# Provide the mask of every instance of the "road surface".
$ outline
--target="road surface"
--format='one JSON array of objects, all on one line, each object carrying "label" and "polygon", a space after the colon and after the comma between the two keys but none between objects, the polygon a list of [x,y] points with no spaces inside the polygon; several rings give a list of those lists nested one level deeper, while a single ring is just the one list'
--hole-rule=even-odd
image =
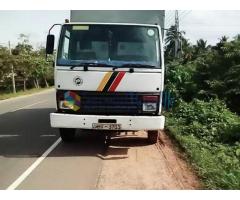
[{"label": "road surface", "polygon": [[[50,127],[49,120],[49,113],[55,111],[55,95],[54,90],[50,90],[38,94],[20,98],[16,98],[0,102],[0,185],[0,189],[6,189],[14,183],[54,142],[58,140],[59,134],[57,130]],[[95,155],[101,154],[104,148],[103,142],[98,137],[82,135],[77,137],[75,142],[70,144],[63,144],[61,141],[42,162],[15,188],[17,189],[95,189],[102,164],[102,160]]]},{"label": "road surface", "polygon": [[48,114],[55,111],[55,91],[52,89],[37,94],[6,100],[0,101],[0,189],[194,189],[199,187],[198,181],[196,177],[188,167],[186,163],[180,159],[174,151],[169,139],[162,138],[162,144],[158,145],[148,145],[146,142],[146,134],[139,132],[134,135],[122,133],[121,136],[112,139],[109,148],[105,148],[103,139],[100,135],[91,131],[84,134],[78,131],[76,139],[73,143],[66,144],[62,142],[59,136],[58,130],[50,127]]}]

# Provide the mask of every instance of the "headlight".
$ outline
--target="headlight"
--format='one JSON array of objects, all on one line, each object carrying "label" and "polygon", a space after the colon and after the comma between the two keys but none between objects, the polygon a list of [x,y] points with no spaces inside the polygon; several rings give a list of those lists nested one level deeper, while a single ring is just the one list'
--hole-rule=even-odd
[{"label": "headlight", "polygon": [[142,103],[143,107],[142,108],[144,112],[156,112],[157,110],[159,100],[159,96],[155,95],[144,95],[142,101],[143,101],[143,105]]},{"label": "headlight", "polygon": [[58,109],[63,110],[71,110],[76,112],[77,111],[80,109],[80,104],[81,104],[80,100],[81,98],[76,92],[70,91],[66,91],[58,90],[56,94],[58,105]]},{"label": "headlight", "polygon": [[156,111],[157,109],[157,103],[147,102],[148,103],[143,103],[143,111],[152,112]]},{"label": "headlight", "polygon": [[70,104],[66,101],[59,101],[59,108],[62,109],[66,109],[64,110],[69,109],[67,110],[71,109],[69,110],[73,109],[73,104]]}]

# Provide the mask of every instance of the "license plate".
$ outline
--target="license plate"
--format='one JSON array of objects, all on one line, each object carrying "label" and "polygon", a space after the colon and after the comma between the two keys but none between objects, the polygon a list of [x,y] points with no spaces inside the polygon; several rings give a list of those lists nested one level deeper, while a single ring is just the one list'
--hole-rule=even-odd
[{"label": "license plate", "polygon": [[121,124],[117,124],[105,123],[93,123],[92,126],[93,129],[97,129],[112,130],[120,130],[121,128]]}]

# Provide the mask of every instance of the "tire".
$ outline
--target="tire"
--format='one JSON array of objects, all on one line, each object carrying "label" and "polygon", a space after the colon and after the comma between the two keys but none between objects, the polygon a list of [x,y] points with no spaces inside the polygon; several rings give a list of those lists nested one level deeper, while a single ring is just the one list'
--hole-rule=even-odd
[{"label": "tire", "polygon": [[63,142],[70,142],[74,140],[75,136],[76,130],[72,128],[61,128],[59,129],[60,133],[60,136]]},{"label": "tire", "polygon": [[158,139],[158,136],[159,134],[157,130],[151,130],[153,131],[149,131],[147,132],[148,136],[147,139],[149,144],[153,144],[157,143]]}]

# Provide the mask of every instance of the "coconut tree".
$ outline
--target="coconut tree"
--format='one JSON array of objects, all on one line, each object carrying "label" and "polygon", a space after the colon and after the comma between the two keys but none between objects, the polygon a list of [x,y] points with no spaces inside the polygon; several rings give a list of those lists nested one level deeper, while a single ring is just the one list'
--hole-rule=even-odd
[{"label": "coconut tree", "polygon": [[200,54],[201,54],[207,51],[210,47],[210,45],[207,45],[207,41],[202,39],[198,39],[200,40],[197,40],[197,45],[196,43],[195,50],[197,55]]},{"label": "coconut tree", "polygon": [[[165,50],[167,58],[168,57],[172,57],[176,56],[176,52],[178,55],[180,51],[181,53],[181,44],[183,39],[183,35],[186,33],[183,31],[177,31],[177,27],[174,25],[167,30],[165,42],[166,46]],[[177,53],[176,51],[177,49]]]},{"label": "coconut tree", "polygon": [[186,62],[190,61],[194,59],[194,49],[192,45],[191,44],[188,39],[182,38],[182,50],[183,54],[182,55],[183,59],[183,63],[188,63]]}]

